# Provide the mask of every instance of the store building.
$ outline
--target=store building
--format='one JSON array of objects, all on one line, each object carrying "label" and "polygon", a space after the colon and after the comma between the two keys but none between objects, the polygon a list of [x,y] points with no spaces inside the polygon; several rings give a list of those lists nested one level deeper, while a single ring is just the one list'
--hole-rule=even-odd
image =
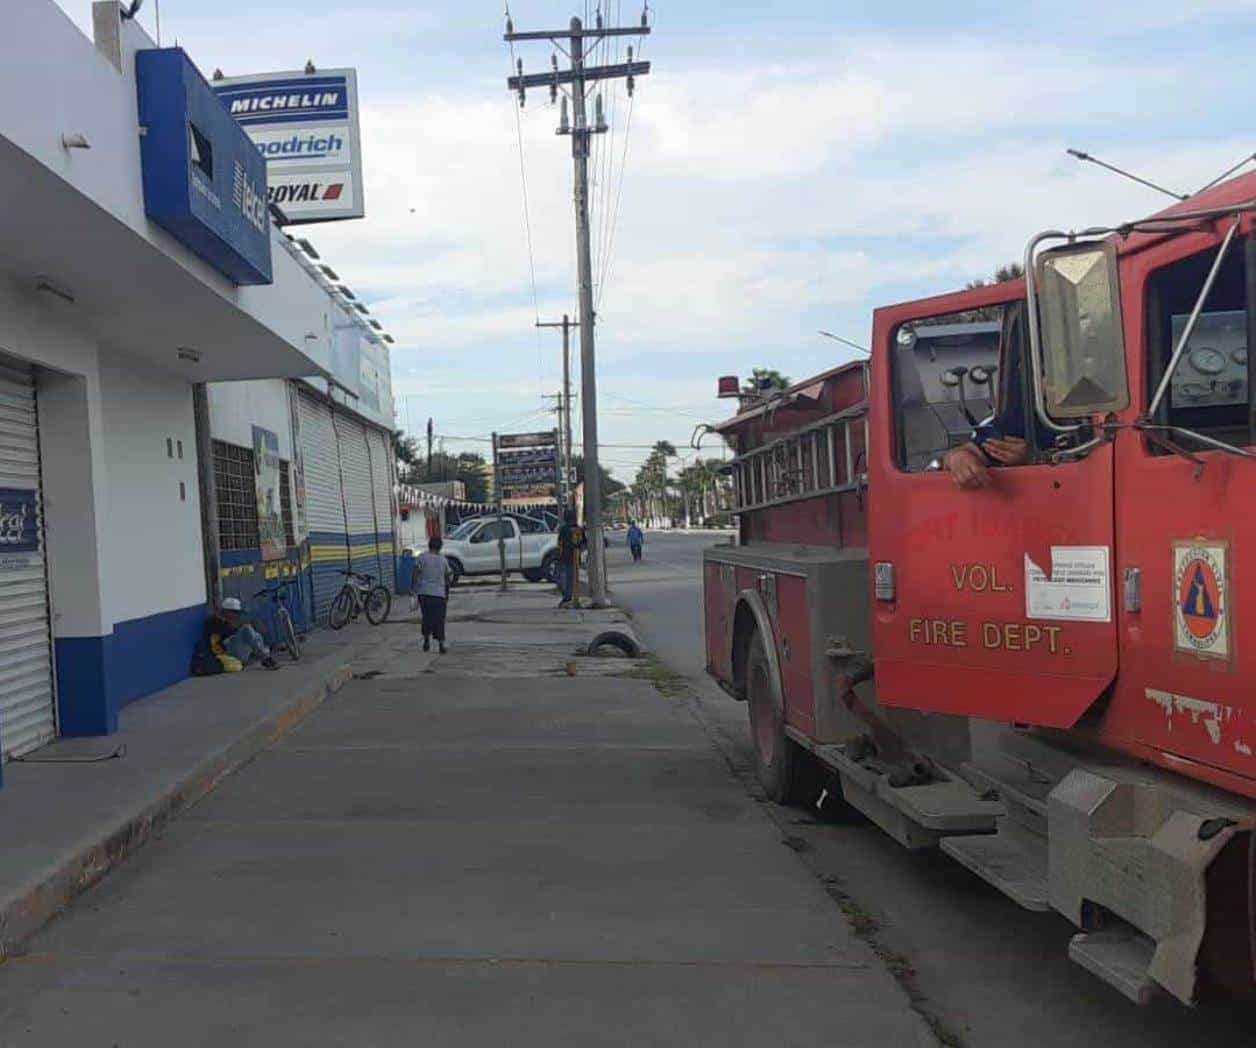
[{"label": "store building", "polygon": [[[344,426],[343,462],[357,437],[366,463],[345,468],[370,480],[370,511],[346,499],[359,526],[371,512],[371,541],[349,539],[355,564],[375,558],[392,525],[376,524],[389,492],[390,447],[347,407],[334,409],[314,387],[336,379],[334,327],[346,314],[266,212],[263,166],[259,200],[257,154],[181,50],[159,49],[113,2],[94,5],[95,40],[87,39],[52,0],[10,0],[0,52],[0,182],[11,191],[0,211],[0,754],[21,754],[56,736],[111,733],[125,704],[182,678],[223,564],[210,571],[203,521],[217,508],[202,501],[203,477],[217,474],[213,441],[237,446],[244,417],[276,437],[266,456],[280,474],[288,463],[289,513],[295,512],[293,427],[309,422],[312,460],[327,445],[317,426]],[[318,520],[331,515],[318,462],[307,479],[310,560],[318,562]],[[255,412],[230,406],[239,397],[255,398]],[[286,398],[290,422],[286,438],[281,415]]]}]

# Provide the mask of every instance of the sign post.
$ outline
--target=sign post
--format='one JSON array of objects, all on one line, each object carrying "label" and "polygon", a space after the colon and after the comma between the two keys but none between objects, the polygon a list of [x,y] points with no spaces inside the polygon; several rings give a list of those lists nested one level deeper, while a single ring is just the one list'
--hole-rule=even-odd
[{"label": "sign post", "polygon": [[494,481],[494,496],[496,508],[498,531],[498,546],[500,565],[500,592],[506,592],[508,587],[504,531],[502,511],[502,475],[499,463],[499,439],[497,434],[493,432]]}]

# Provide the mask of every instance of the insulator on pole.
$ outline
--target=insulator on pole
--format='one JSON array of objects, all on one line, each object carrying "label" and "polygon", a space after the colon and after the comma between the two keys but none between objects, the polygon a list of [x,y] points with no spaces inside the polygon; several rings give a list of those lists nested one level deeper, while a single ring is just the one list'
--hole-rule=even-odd
[{"label": "insulator on pole", "polygon": [[556,55],[552,55],[551,58],[554,77],[553,83],[550,86],[550,93],[551,105],[557,100],[558,92],[558,61]]},{"label": "insulator on pole", "polygon": [[604,129],[606,126],[604,112],[603,96],[600,92],[596,97],[595,106],[595,124],[598,129]]},{"label": "insulator on pole", "polygon": [[513,20],[508,14],[506,18],[506,30],[507,34],[513,34],[514,30]]},{"label": "insulator on pole", "polygon": [[565,94],[561,100],[560,133],[568,133],[570,129],[568,106],[568,100]]},{"label": "insulator on pole", "polygon": [[520,80],[518,91],[519,103],[521,108],[526,107],[526,91],[522,81],[523,71],[523,63],[521,58],[517,60],[517,70]]}]

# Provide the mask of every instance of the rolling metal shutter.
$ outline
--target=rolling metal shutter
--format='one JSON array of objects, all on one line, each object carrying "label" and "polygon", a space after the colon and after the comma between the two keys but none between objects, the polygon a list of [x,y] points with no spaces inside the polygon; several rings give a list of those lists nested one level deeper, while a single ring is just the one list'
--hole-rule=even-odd
[{"label": "rolling metal shutter", "polygon": [[56,737],[55,699],[53,685],[46,568],[45,563],[37,420],[33,374],[28,366],[0,357],[0,488],[34,492],[38,550],[7,555],[0,540],[0,743],[5,758],[25,753]]},{"label": "rolling metal shutter", "polygon": [[315,623],[324,625],[332,601],[345,581],[339,570],[347,567],[344,511],[341,498],[340,469],[330,407],[322,398],[300,389],[301,438],[305,472],[307,519],[309,528]]},{"label": "rolling metal shutter", "polygon": [[370,464],[366,441],[366,432],[362,422],[339,410],[335,418],[335,425],[340,447],[344,490],[348,513],[354,570],[380,579],[382,575],[381,566],[377,554],[377,539],[375,533],[375,515]]},{"label": "rolling metal shutter", "polygon": [[375,524],[383,584],[391,590],[395,588],[395,566],[396,554],[393,540],[395,527],[392,506],[392,459],[390,435],[376,427],[368,427],[367,432],[368,448],[370,455],[375,516]]}]

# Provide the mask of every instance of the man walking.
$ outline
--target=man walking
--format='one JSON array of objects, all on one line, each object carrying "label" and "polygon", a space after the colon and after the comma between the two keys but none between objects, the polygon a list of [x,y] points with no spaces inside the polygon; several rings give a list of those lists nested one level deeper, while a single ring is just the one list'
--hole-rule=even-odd
[{"label": "man walking", "polygon": [[437,640],[440,654],[446,654],[446,639],[445,626],[449,587],[452,571],[448,561],[441,553],[443,542],[437,534],[429,539],[428,550],[419,556],[416,563],[414,590],[421,606],[423,651],[430,651],[430,642],[433,637]]},{"label": "man walking", "polygon": [[634,563],[641,561],[644,539],[644,533],[635,521],[631,521],[627,533],[627,540]]}]

